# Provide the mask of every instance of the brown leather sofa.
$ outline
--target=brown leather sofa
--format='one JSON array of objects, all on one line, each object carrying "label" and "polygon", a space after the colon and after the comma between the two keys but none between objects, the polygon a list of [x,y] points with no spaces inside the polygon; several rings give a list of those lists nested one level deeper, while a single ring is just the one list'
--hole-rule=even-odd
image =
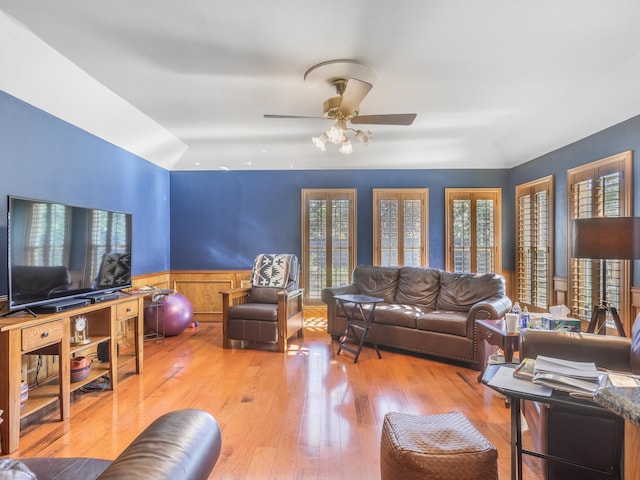
[{"label": "brown leather sofa", "polygon": [[[564,408],[526,400],[523,404],[523,410],[536,451],[587,464],[608,471],[608,476],[553,462],[540,461],[543,478],[550,480],[570,480],[621,479],[624,430],[624,422],[622,418],[606,410],[599,414],[586,415]],[[560,331],[524,330],[521,335],[520,354],[522,358],[535,358],[539,355],[552,356],[569,360],[594,362],[600,368],[636,373],[640,373],[640,322],[637,317],[633,327],[632,338]]]},{"label": "brown leather sofa", "polygon": [[[35,476],[39,480],[168,480],[207,480],[219,456],[221,447],[221,433],[215,418],[205,411],[194,409],[185,409],[171,412],[160,417],[149,426],[113,461],[93,458],[60,458],[44,457],[19,459]],[[98,437],[90,440],[97,442],[104,441]]]},{"label": "brown leather sofa", "polygon": [[327,331],[336,340],[345,332],[347,318],[334,297],[339,294],[365,294],[383,298],[384,302],[376,306],[374,324],[366,337],[381,345],[441,357],[470,364],[475,370],[480,368],[476,342],[477,332],[476,319],[500,319],[511,307],[511,301],[505,294],[505,282],[502,276],[495,274],[453,273],[431,268],[357,266],[352,275],[352,283],[344,286],[325,288],[320,298],[327,304]]}]

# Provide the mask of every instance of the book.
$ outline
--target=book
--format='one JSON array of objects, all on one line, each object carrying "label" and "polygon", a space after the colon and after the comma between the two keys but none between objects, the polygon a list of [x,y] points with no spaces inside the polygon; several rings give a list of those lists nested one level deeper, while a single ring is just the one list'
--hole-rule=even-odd
[{"label": "book", "polygon": [[513,373],[513,377],[528,380],[533,380],[534,376],[534,371],[536,363],[536,360],[531,358],[524,358],[516,368]]}]

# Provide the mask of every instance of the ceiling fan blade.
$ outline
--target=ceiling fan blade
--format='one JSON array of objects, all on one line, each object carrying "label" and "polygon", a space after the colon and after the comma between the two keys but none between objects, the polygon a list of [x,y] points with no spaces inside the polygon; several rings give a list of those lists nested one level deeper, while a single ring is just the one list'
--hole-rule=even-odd
[{"label": "ceiling fan blade", "polygon": [[353,112],[357,111],[362,101],[372,88],[372,84],[356,79],[349,79],[344,92],[342,96],[342,100],[340,106],[340,111],[345,117],[349,117]]},{"label": "ceiling fan blade", "polygon": [[411,125],[417,116],[414,112],[409,114],[392,114],[370,115],[360,115],[349,121],[353,124],[369,124],[392,125]]},{"label": "ceiling fan blade", "polygon": [[304,116],[288,115],[268,114],[264,114],[264,118],[288,119],[325,119],[324,117],[312,116]]}]

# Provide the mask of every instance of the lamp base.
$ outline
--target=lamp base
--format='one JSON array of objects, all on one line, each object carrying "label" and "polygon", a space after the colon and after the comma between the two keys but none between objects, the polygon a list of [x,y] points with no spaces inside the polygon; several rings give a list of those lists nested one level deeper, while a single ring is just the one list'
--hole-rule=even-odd
[{"label": "lamp base", "polygon": [[618,336],[625,337],[626,335],[616,308],[614,307],[609,307],[605,304],[598,304],[593,307],[591,319],[587,329],[587,333],[593,333],[606,334],[606,325],[607,313],[610,313],[612,319],[617,330]]}]

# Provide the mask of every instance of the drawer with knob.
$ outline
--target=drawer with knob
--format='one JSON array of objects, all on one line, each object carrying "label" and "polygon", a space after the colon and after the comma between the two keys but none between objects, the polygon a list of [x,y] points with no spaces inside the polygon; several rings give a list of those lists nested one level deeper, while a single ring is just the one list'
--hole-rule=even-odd
[{"label": "drawer with knob", "polygon": [[132,317],[138,315],[138,300],[124,303],[117,305],[116,318],[120,320]]},{"label": "drawer with knob", "polygon": [[51,322],[33,326],[22,329],[22,351],[29,351],[55,343],[60,342],[63,337],[63,321],[61,320]]}]

